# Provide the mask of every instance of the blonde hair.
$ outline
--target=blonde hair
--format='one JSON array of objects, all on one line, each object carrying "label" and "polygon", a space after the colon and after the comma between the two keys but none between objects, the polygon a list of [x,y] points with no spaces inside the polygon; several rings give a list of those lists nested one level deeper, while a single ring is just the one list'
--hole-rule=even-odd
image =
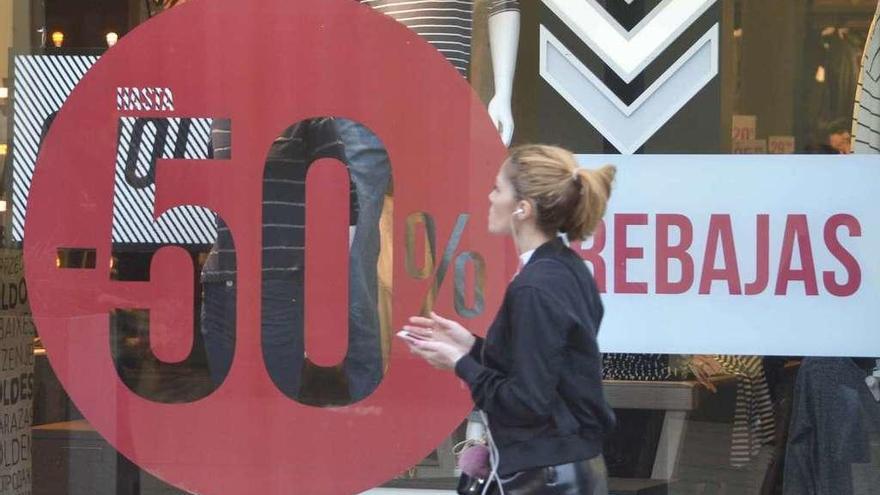
[{"label": "blonde hair", "polygon": [[556,146],[531,144],[516,147],[510,150],[509,158],[504,167],[506,176],[512,183],[518,199],[531,201],[536,209],[536,225],[547,235],[554,235],[558,232],[565,233],[570,240],[581,240],[591,235],[604,215],[616,171],[615,166],[607,165],[595,170],[580,168],[571,152]]}]

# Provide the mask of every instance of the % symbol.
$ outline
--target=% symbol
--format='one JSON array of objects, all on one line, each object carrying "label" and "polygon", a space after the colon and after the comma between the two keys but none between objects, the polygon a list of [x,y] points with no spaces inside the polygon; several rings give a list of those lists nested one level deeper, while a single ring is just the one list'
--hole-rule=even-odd
[{"label": "% symbol", "polygon": [[[423,303],[420,313],[425,316],[432,310],[450,266],[454,262],[454,274],[453,293],[455,310],[462,317],[471,318],[481,315],[485,307],[485,288],[486,280],[485,261],[479,253],[472,251],[465,251],[455,256],[470,215],[463,213],[458,215],[451,234],[444,248],[439,263],[436,263],[436,226],[432,216],[424,212],[418,212],[408,215],[406,222],[406,251],[405,264],[408,275],[421,281],[433,275],[430,288]],[[420,268],[416,263],[416,230],[421,225],[424,236],[424,262]],[[473,264],[474,274],[472,305],[468,305],[466,294],[466,277],[468,263]]]}]

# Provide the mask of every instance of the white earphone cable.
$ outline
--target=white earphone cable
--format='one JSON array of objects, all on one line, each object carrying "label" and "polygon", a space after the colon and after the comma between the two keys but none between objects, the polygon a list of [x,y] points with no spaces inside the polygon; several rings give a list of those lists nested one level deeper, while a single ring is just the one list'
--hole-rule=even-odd
[{"label": "white earphone cable", "polygon": [[498,467],[500,463],[500,454],[492,436],[490,427],[487,415],[480,409],[480,415],[486,429],[489,449],[491,470],[481,495],[486,495],[493,478],[494,478],[497,484],[500,495],[504,495],[505,493],[502,485],[502,481],[498,473]]}]

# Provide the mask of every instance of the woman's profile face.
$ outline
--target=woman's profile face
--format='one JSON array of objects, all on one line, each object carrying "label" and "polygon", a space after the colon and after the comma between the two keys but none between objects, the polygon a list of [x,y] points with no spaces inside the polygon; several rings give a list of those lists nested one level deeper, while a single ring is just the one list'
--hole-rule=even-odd
[{"label": "woman's profile face", "polygon": [[515,211],[517,202],[515,191],[512,183],[505,173],[505,167],[503,163],[496,176],[495,183],[492,190],[489,195],[489,200],[490,204],[488,218],[488,229],[490,233],[506,235],[511,233],[511,227],[513,212]]}]

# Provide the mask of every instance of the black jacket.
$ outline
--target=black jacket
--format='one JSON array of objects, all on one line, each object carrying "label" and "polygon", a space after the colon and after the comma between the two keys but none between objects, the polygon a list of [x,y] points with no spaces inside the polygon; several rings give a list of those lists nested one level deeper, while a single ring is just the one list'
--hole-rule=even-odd
[{"label": "black jacket", "polygon": [[484,340],[478,338],[471,352],[456,363],[455,373],[469,385],[475,405],[487,413],[491,432],[500,453],[499,473],[503,476],[526,469],[588,459],[601,453],[604,435],[615,425],[614,414],[604,399],[601,377],[601,359],[596,338],[603,309],[593,277],[578,255],[557,238],[540,246],[508,287],[502,304]]}]

